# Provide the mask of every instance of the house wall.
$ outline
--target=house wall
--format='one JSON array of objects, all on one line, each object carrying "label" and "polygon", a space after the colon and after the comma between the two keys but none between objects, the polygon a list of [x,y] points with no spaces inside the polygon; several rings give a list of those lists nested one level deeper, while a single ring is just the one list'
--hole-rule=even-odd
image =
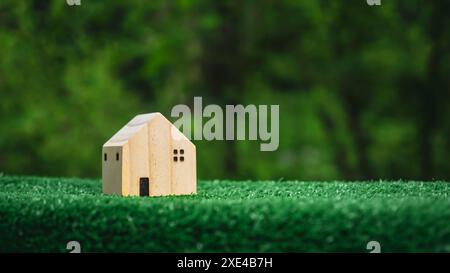
[{"label": "house wall", "polygon": [[[103,147],[102,152],[102,181],[103,181],[102,185],[102,189],[103,193],[108,194],[113,194],[122,195],[122,185],[121,187],[122,170],[121,166],[122,160],[122,147]],[[119,155],[119,160],[115,159],[117,154]],[[104,159],[106,154],[106,160]]]},{"label": "house wall", "polygon": [[148,124],[149,134],[148,140],[149,150],[150,178],[150,196],[157,196],[172,194],[172,174],[171,170],[172,166],[171,155],[172,145],[170,133],[170,128],[171,124],[162,116],[159,116],[154,119]]},{"label": "house wall", "polygon": [[139,195],[139,181],[141,177],[150,177],[149,161],[148,130],[147,124],[139,125],[139,128],[128,142],[123,146],[122,185],[122,194],[125,196],[132,195],[134,196]]},{"label": "house wall", "polygon": [[172,194],[180,195],[183,194],[191,194],[196,193],[196,153],[195,146],[188,141],[183,139],[179,140],[173,138],[172,145],[173,149],[177,151],[177,154],[172,156],[177,158],[176,162],[172,157]]}]

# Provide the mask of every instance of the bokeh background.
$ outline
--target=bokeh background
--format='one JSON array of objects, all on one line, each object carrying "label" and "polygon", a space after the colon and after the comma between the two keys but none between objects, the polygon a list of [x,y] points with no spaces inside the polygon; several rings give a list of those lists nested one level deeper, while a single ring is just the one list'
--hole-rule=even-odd
[{"label": "bokeh background", "polygon": [[280,104],[280,146],[276,152],[259,152],[259,141],[195,141],[198,153],[198,173],[200,179],[301,179],[305,180],[364,179],[450,179],[450,15],[450,0],[383,0],[380,7],[368,6],[365,0],[340,0],[330,1],[308,0],[189,1],[185,0],[162,1],[156,0],[99,1],[81,0],[81,6],[68,6],[64,0],[1,0],[0,5],[0,172],[7,174],[25,174],[53,176],[101,177],[101,145],[137,113],[160,111],[170,119],[170,109],[177,104],[193,105],[193,96],[202,96],[204,104]]}]

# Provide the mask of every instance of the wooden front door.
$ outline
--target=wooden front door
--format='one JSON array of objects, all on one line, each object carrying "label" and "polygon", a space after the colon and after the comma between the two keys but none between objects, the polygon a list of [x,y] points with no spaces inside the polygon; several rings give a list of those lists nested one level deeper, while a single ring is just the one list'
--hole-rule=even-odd
[{"label": "wooden front door", "polygon": [[149,178],[147,177],[141,177],[139,183],[139,190],[140,196],[149,196]]}]

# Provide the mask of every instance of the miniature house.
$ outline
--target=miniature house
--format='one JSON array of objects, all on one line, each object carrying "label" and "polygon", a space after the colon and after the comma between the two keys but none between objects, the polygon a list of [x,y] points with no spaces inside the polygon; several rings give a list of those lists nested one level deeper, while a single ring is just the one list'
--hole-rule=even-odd
[{"label": "miniature house", "polygon": [[125,196],[152,196],[175,195],[192,194],[196,193],[196,147],[185,136],[160,113],[150,113],[136,116],[103,145],[102,164],[102,185],[104,194],[115,194]]}]

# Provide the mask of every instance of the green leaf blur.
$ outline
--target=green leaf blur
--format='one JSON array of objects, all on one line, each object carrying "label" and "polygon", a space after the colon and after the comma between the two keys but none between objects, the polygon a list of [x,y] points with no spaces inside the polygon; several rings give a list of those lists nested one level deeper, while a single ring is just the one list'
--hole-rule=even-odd
[{"label": "green leaf blur", "polygon": [[180,103],[191,105],[195,96],[202,96],[205,104],[280,104],[280,146],[276,152],[260,152],[258,141],[197,141],[199,178],[272,179],[326,180],[331,179],[449,179],[450,116],[450,2],[443,0],[426,1],[420,0],[382,1],[381,7],[370,7],[362,0],[322,1],[318,0],[180,1],[103,1],[81,0],[82,6],[68,6],[64,1],[36,0],[24,1],[2,0],[0,4],[0,173],[95,177],[101,176],[101,145],[136,114],[159,111],[169,117],[171,108]]}]

